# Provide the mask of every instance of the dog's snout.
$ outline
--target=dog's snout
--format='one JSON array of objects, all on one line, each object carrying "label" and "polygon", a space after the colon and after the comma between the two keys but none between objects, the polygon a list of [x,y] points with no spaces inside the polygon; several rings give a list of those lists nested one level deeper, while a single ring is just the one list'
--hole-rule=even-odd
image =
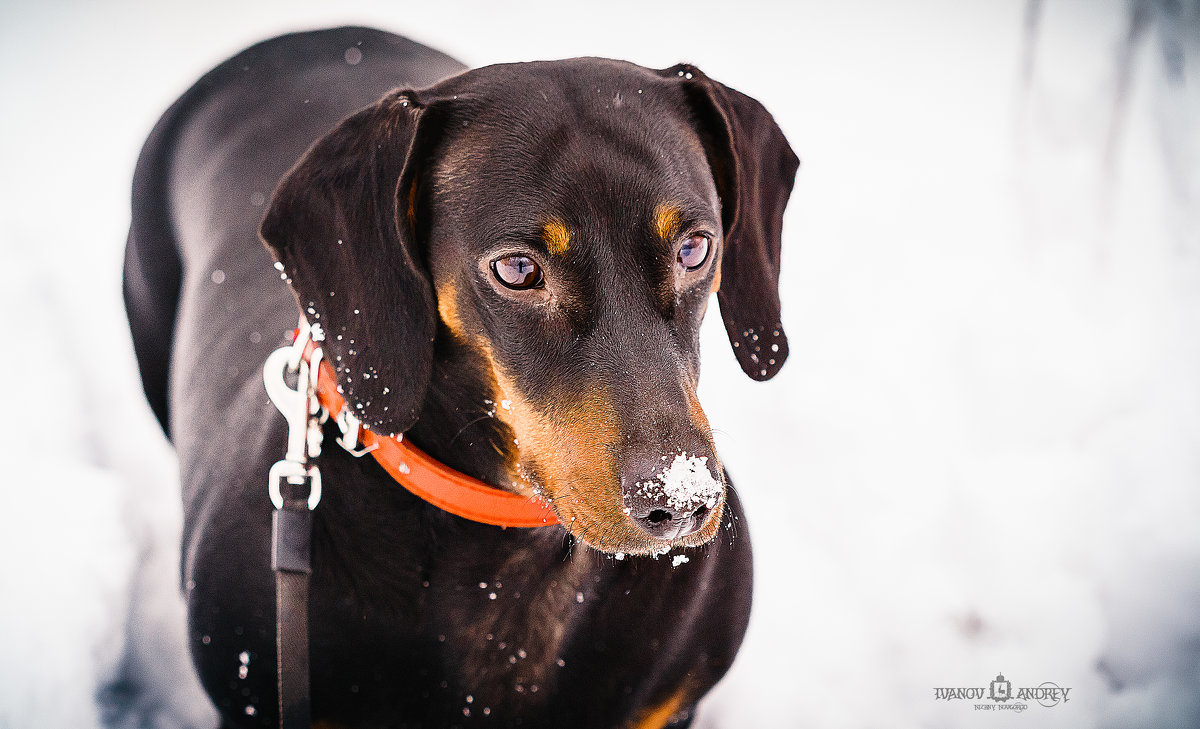
[{"label": "dog's snout", "polygon": [[655,503],[631,507],[630,515],[640,529],[652,537],[666,541],[690,535],[700,529],[710,508],[703,504],[691,510],[674,510]]},{"label": "dog's snout", "polygon": [[681,453],[673,456],[649,459],[629,465],[623,478],[623,494],[628,515],[641,530],[655,539],[667,541],[685,537],[698,531],[707,522],[723,495],[724,483],[712,470],[709,457]]}]

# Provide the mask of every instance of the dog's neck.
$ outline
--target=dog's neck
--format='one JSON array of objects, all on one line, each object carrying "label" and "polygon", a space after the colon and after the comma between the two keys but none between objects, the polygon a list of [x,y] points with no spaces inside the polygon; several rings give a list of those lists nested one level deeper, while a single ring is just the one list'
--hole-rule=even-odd
[{"label": "dog's neck", "polygon": [[416,424],[405,434],[423,451],[448,466],[500,489],[511,490],[508,464],[513,459],[515,447],[510,430],[496,417],[499,404],[487,384],[492,379],[483,360],[470,349],[456,343],[448,337],[439,337],[436,347],[431,381]]}]

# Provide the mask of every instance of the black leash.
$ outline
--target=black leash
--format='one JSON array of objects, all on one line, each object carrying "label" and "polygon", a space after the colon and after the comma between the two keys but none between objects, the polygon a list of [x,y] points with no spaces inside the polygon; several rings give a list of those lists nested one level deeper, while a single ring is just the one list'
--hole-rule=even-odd
[{"label": "black leash", "polygon": [[276,578],[276,620],[277,673],[280,725],[281,729],[307,729],[311,723],[309,659],[308,612],[308,594],[311,569],[311,545],[312,513],[304,501],[290,500],[273,513],[272,534],[272,565]]},{"label": "black leash", "polygon": [[[279,725],[281,729],[311,729],[310,671],[308,623],[308,598],[311,567],[312,513],[322,497],[320,471],[309,461],[320,454],[322,435],[320,423],[321,410],[315,393],[321,355],[318,347],[307,362],[302,356],[310,338],[317,338],[302,317],[294,344],[277,350],[268,357],[263,370],[267,394],[288,422],[288,446],[285,458],[272,465],[268,478],[269,495],[275,508],[272,519],[272,565],[276,578],[276,634]],[[292,377],[296,381],[294,386],[287,384]]]}]

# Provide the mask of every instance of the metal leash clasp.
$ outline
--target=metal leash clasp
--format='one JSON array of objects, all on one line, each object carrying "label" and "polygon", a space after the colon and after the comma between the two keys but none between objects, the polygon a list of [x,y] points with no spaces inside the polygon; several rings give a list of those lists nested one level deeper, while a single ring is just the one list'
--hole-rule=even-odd
[{"label": "metal leash clasp", "polygon": [[[322,496],[320,470],[309,460],[321,453],[322,432],[320,425],[321,408],[317,396],[317,381],[322,353],[320,346],[315,348],[307,361],[303,354],[312,338],[312,330],[302,316],[294,344],[276,349],[267,359],[263,369],[264,386],[270,399],[283,415],[288,423],[287,451],[285,457],[270,467],[268,489],[272,503],[276,509],[283,509],[283,499],[280,486],[283,479],[292,485],[301,486],[307,481],[309,485],[307,503],[309,510],[315,509]],[[295,377],[295,387],[288,384],[288,375]]]}]

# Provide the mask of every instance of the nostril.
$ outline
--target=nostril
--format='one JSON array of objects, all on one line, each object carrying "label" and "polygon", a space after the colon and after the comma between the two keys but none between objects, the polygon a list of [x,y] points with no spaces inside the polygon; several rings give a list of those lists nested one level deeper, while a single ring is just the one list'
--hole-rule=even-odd
[{"label": "nostril", "polygon": [[657,540],[674,540],[697,532],[709,522],[722,495],[724,486],[707,465],[709,458],[692,456],[680,453],[670,463],[665,456],[642,461],[631,460],[622,479],[622,488],[626,514],[639,529]]},{"label": "nostril", "polygon": [[706,516],[710,510],[708,506],[703,504],[694,509],[676,512],[672,510],[661,508],[652,508],[639,514],[635,511],[632,515],[634,521],[644,532],[657,539],[673,539],[686,536],[698,530],[706,520]]},{"label": "nostril", "polygon": [[651,524],[659,524],[666,521],[669,521],[672,517],[671,513],[661,509],[655,509],[650,511],[646,518]]}]

